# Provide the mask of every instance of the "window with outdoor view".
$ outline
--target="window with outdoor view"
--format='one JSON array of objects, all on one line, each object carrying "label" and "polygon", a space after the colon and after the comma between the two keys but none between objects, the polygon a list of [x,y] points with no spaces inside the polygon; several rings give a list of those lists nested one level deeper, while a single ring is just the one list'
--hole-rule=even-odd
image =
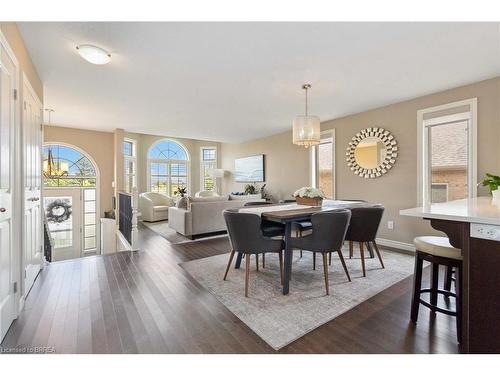
[{"label": "window with outdoor view", "polygon": [[137,165],[136,156],[136,142],[132,140],[125,139],[123,144],[124,164],[124,190],[129,193],[133,191],[132,190],[136,185],[136,163]]},{"label": "window with outdoor view", "polygon": [[217,151],[215,147],[202,147],[201,150],[200,172],[201,190],[210,191],[215,189],[215,184],[214,179],[213,172],[217,167]]},{"label": "window with outdoor view", "polygon": [[148,155],[149,175],[149,191],[164,193],[170,196],[176,195],[179,188],[187,188],[189,177],[189,157],[187,152],[181,144],[172,140],[161,140],[153,145],[149,151]]}]

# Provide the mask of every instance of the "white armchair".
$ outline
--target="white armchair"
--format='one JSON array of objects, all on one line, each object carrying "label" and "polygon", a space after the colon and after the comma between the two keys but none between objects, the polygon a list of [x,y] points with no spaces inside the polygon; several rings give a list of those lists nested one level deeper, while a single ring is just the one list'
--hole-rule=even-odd
[{"label": "white armchair", "polygon": [[195,194],[195,197],[218,197],[220,196],[217,192],[213,191],[200,191]]},{"label": "white armchair", "polygon": [[141,193],[139,197],[139,207],[144,221],[152,222],[164,220],[168,220],[168,208],[175,205],[173,200],[168,196],[164,194],[160,193],[150,192]]}]

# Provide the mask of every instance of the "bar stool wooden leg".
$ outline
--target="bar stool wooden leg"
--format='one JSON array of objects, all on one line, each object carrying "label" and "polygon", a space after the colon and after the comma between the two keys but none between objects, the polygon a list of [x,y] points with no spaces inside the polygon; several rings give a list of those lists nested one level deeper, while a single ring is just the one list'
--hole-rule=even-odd
[{"label": "bar stool wooden leg", "polygon": [[362,267],[363,275],[363,277],[366,277],[365,261],[364,254],[364,250],[363,243],[361,242],[359,242],[360,251]]},{"label": "bar stool wooden leg", "polygon": [[456,313],[457,335],[457,341],[461,344],[462,334],[462,296],[463,298],[462,289],[462,267],[456,267],[455,278],[456,301]]},{"label": "bar stool wooden leg", "polygon": [[420,255],[418,250],[415,255],[414,275],[413,284],[413,291],[411,307],[411,319],[415,324],[417,321],[420,302],[420,295],[422,276],[423,260]]},{"label": "bar stool wooden leg", "polygon": [[450,291],[451,289],[452,275],[453,271],[453,267],[451,266],[447,266],[446,269],[445,273],[444,286],[444,290]]},{"label": "bar stool wooden leg", "polygon": [[432,264],[431,279],[431,286],[430,303],[433,305],[437,305],[438,291],[437,293],[438,288],[439,272],[439,264],[435,263]]}]

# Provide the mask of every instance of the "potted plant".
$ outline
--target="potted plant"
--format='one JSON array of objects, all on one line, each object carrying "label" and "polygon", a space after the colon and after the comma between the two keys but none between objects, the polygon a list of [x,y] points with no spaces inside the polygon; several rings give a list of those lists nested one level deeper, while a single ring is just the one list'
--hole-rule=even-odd
[{"label": "potted plant", "polygon": [[500,184],[500,176],[495,175],[488,173],[486,173],[486,178],[484,178],[481,182],[482,186],[488,186],[489,190],[492,195],[494,200],[500,200],[500,192],[498,188]]},{"label": "potted plant", "polygon": [[319,189],[311,187],[302,187],[293,194],[296,200],[297,204],[301,205],[320,206],[322,205],[322,202],[325,196],[323,192]]},{"label": "potted plant", "polygon": [[245,195],[257,194],[256,193],[257,189],[255,185],[253,184],[247,184],[244,188]]},{"label": "potted plant", "polygon": [[178,188],[175,194],[181,196],[179,197],[184,197],[187,193],[187,188],[185,187],[181,187],[179,188]]}]

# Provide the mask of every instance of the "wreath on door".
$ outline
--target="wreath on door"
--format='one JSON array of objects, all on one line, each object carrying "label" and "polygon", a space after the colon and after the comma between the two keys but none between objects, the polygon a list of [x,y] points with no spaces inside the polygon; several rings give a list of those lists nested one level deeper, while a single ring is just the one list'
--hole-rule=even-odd
[{"label": "wreath on door", "polygon": [[49,222],[57,223],[61,223],[67,220],[71,217],[72,211],[71,205],[66,201],[59,199],[57,199],[52,202],[46,207],[46,217]]}]

